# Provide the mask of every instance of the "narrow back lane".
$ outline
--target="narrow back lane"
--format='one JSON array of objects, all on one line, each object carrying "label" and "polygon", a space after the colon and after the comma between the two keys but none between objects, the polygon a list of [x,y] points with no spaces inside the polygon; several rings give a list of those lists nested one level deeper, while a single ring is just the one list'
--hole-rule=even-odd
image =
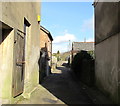
[{"label": "narrow back lane", "polygon": [[64,102],[64,103],[69,104],[93,104],[92,100],[89,98],[82,88],[76,81],[72,76],[71,72],[68,68],[61,66],[62,67],[57,67],[57,69],[53,71],[55,72],[49,76],[45,78],[44,83],[43,81],[42,86],[46,88],[49,91],[55,96]]}]

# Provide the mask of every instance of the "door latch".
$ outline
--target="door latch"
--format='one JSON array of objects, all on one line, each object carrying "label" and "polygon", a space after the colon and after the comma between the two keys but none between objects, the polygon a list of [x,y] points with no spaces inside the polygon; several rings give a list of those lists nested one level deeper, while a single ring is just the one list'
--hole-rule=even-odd
[{"label": "door latch", "polygon": [[16,64],[21,66],[21,65],[25,64],[25,61],[17,61]]}]

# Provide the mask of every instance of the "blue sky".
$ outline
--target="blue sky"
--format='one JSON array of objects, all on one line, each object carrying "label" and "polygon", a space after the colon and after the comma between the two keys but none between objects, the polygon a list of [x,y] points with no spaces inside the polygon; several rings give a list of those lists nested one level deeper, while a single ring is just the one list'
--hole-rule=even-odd
[{"label": "blue sky", "polygon": [[79,42],[84,41],[85,37],[86,39],[86,41],[94,41],[94,30],[93,26],[94,22],[93,23],[94,13],[94,9],[92,5],[92,2],[42,2],[41,15],[41,25],[50,31],[52,35],[54,40],[53,43],[53,52],[58,52],[56,51],[60,50],[60,52],[64,52],[68,50],[69,50],[68,47],[69,41],[68,43],[69,39],[71,42],[75,41]]}]

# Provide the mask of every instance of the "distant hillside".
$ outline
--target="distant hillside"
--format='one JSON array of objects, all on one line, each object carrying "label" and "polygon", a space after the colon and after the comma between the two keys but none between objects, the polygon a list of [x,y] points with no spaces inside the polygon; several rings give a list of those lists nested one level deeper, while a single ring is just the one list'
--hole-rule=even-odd
[{"label": "distant hillside", "polygon": [[[70,54],[71,56],[71,52],[63,52],[65,53],[60,53],[60,58],[62,61],[66,61],[66,59]],[[53,53],[52,56],[58,57],[58,54],[57,53]]]}]

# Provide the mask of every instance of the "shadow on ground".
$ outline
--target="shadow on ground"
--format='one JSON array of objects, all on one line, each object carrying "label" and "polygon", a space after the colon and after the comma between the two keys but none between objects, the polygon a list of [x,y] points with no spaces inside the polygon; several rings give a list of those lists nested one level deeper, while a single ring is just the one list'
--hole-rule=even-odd
[{"label": "shadow on ground", "polygon": [[61,74],[65,71],[66,71],[66,67],[64,66],[62,67],[57,67],[56,69],[61,71],[60,75]]},{"label": "shadow on ground", "polygon": [[[82,88],[82,87],[79,86],[74,78],[72,78],[71,72],[68,68],[61,66],[62,67],[57,67],[57,71],[56,69],[55,72],[49,76],[45,78],[45,79],[42,84],[43,88],[44,87],[55,96],[59,99],[63,101],[64,103],[69,104],[93,104],[92,100],[89,98]],[[59,71],[62,73],[58,73]],[[57,73],[55,73],[56,71]]]}]

